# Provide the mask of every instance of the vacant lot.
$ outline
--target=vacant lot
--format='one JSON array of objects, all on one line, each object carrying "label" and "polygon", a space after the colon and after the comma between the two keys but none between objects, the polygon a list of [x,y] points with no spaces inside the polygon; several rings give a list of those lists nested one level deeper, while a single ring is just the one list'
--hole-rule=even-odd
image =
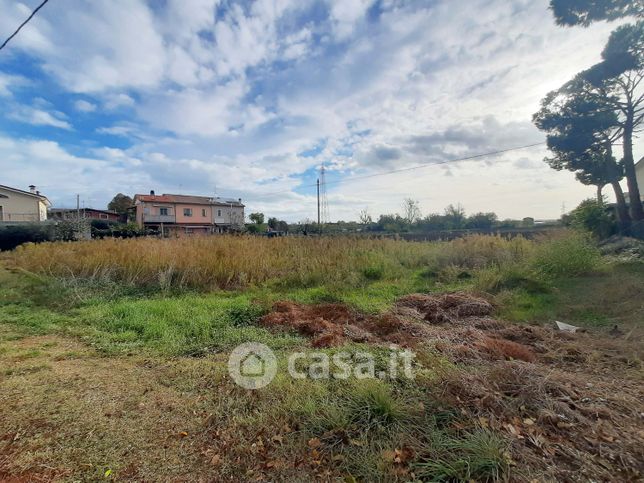
[{"label": "vacant lot", "polygon": [[[167,240],[141,239],[31,245],[3,255],[0,273],[0,478],[5,480],[268,481],[427,481],[638,480],[643,470],[641,339],[644,316],[644,263],[603,257],[587,237],[565,231],[554,237],[533,241],[479,236],[447,243],[411,243],[389,240],[341,239],[273,239],[220,237]],[[373,353],[378,369],[386,367],[391,344],[413,350],[415,379],[291,379],[286,370],[286,359],[292,351]],[[277,354],[279,369],[276,378],[265,388],[251,392],[236,386],[227,373],[228,354],[236,345],[247,341],[267,343]],[[586,332],[566,333],[551,329],[554,319],[583,327]]]}]

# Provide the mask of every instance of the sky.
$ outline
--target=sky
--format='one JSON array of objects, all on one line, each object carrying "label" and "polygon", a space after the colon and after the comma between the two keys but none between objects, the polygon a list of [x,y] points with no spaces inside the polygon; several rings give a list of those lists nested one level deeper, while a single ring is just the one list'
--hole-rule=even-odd
[{"label": "sky", "polygon": [[[502,218],[554,219],[594,194],[594,188],[581,185],[571,173],[552,170],[542,161],[547,152],[544,145],[458,162],[460,158],[545,141],[545,136],[530,123],[542,97],[597,61],[614,24],[598,23],[588,28],[556,27],[546,0],[244,0],[51,0],[0,54],[0,184],[26,189],[32,183],[58,207],[73,207],[78,193],[84,206],[104,209],[115,193],[179,193],[244,199],[247,214],[257,211],[293,222],[316,218],[315,183],[320,165],[325,165],[330,220],[355,220],[364,208],[375,220],[380,214],[401,212],[404,198],[418,199],[423,215],[442,211],[449,203],[460,203],[468,213],[494,211]],[[5,39],[31,12],[41,0],[0,0],[0,38]],[[378,175],[419,165],[424,168]]]}]

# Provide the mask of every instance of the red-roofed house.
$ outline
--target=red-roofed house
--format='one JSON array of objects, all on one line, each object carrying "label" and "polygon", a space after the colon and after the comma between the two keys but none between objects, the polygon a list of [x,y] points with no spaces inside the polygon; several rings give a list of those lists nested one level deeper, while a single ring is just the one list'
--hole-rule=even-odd
[{"label": "red-roofed house", "polygon": [[137,194],[133,197],[136,213],[136,221],[138,226],[158,230],[163,233],[185,233],[189,234],[198,233],[223,233],[240,228],[244,222],[244,206],[240,200],[231,200],[214,197],[169,194],[155,195],[153,190],[149,195]]}]

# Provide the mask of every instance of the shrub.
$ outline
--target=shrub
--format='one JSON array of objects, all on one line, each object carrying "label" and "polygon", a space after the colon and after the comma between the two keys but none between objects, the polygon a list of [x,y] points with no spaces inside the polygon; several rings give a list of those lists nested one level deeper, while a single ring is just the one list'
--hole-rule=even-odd
[{"label": "shrub", "polygon": [[587,231],[591,233],[596,237],[600,239],[606,239],[617,231],[617,226],[615,221],[606,210],[605,204],[600,203],[595,199],[588,199],[581,202],[570,214],[570,223],[575,228]]},{"label": "shrub", "polygon": [[598,269],[601,264],[601,255],[598,249],[586,234],[578,232],[565,232],[564,234],[548,239],[537,245],[534,254],[531,258],[531,266],[535,271],[548,277],[574,276],[592,272]]},{"label": "shrub", "polygon": [[234,305],[227,310],[227,315],[231,324],[235,326],[241,326],[256,325],[260,318],[267,313],[266,309],[260,305],[256,304],[248,304],[244,303]]},{"label": "shrub", "polygon": [[35,224],[27,224],[25,225],[17,225],[0,227],[0,251],[7,250],[11,250],[24,243],[37,243],[50,240],[52,239],[51,227],[47,225]]},{"label": "shrub", "polygon": [[364,277],[369,280],[381,280],[384,276],[385,270],[383,266],[379,265],[373,265],[367,267],[362,270]]}]

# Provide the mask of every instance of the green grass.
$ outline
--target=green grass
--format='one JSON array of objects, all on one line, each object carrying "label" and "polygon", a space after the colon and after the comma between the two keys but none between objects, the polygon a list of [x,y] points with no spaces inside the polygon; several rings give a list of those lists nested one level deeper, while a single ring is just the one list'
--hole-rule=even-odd
[{"label": "green grass", "polygon": [[644,293],[644,263],[638,262],[617,264],[607,267],[601,272],[575,277],[563,277],[552,281],[548,290],[530,290],[522,288],[502,293],[498,296],[500,304],[500,316],[512,321],[546,323],[556,320],[586,327],[606,327],[616,325],[628,328],[641,327],[644,320],[644,303],[642,297]]},{"label": "green grass", "polygon": [[496,481],[502,478],[508,470],[507,444],[492,432],[485,430],[478,430],[473,432],[465,432],[459,439],[443,432],[434,432],[431,436],[431,459],[418,463],[415,468],[419,477],[426,481],[442,482],[463,481]]},{"label": "green grass", "polygon": [[[157,390],[166,401],[166,388],[173,387],[199,404],[186,415],[191,422],[196,414],[209,414],[206,428],[196,427],[212,445],[217,433],[230,435],[225,454],[248,456],[249,448],[275,436],[282,438],[273,450],[283,459],[296,458],[320,459],[349,481],[405,480],[410,475],[397,475],[389,455],[399,452],[416,476],[425,481],[496,481],[510,478],[506,440],[464,418],[456,408],[441,406],[441,375],[454,370],[454,364],[437,352],[418,349],[413,382],[402,377],[391,380],[294,380],[285,374],[287,352],[306,349],[309,341],[295,334],[265,330],[256,323],[277,299],[304,303],[345,303],[363,312],[377,313],[389,310],[397,298],[408,293],[479,289],[495,296],[501,317],[520,322],[550,322],[555,319],[579,325],[603,327],[616,323],[641,327],[644,263],[606,265],[584,236],[573,235],[534,243],[523,240],[508,242],[489,236],[434,246],[427,255],[418,245],[410,245],[411,255],[395,245],[395,261],[378,252],[365,255],[365,264],[354,266],[345,279],[304,272],[230,290],[191,290],[173,285],[161,290],[152,283],[142,287],[100,278],[51,278],[22,271],[0,271],[0,357],[22,365],[5,370],[5,377],[48,377],[54,380],[55,371],[48,370],[58,362],[68,362],[68,366],[96,364],[95,356],[77,347],[58,347],[47,342],[28,350],[11,345],[21,337],[51,333],[76,336],[100,350],[104,379],[112,366],[137,358],[120,356],[141,353],[163,369],[156,377],[164,381]],[[240,343],[249,341],[265,343],[276,351],[281,370],[270,386],[249,395],[226,379],[225,353]],[[356,353],[367,349],[376,356],[376,373],[388,366],[388,349],[353,344],[341,348]],[[243,477],[239,464],[216,468],[222,478]],[[138,411],[139,386],[125,380],[122,386],[135,391]],[[332,348],[323,350],[330,358],[341,349]],[[175,363],[183,368],[174,374],[168,367]],[[123,388],[117,385],[112,390],[119,395]],[[154,416],[149,429],[161,418]]]}]

